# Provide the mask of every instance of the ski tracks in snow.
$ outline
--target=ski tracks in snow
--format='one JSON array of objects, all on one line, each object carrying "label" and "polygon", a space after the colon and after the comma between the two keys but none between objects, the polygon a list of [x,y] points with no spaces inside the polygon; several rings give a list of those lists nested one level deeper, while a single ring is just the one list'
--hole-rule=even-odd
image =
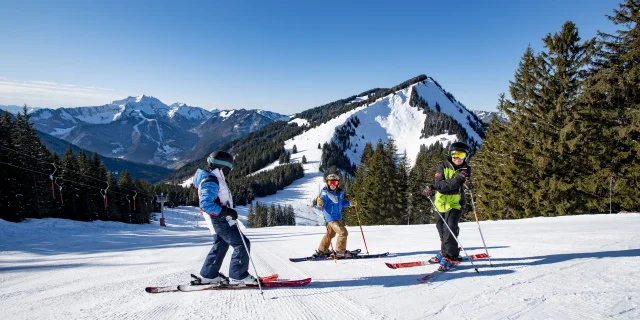
[{"label": "ski tracks in snow", "polygon": [[[292,319],[316,319],[320,318],[339,319],[383,319],[387,318],[380,315],[373,314],[369,309],[365,308],[344,296],[338,290],[334,290],[327,288],[314,288],[314,283],[318,282],[315,278],[308,286],[300,288],[284,288],[280,290],[275,290],[265,291],[265,299],[278,299],[286,302],[287,312],[282,316]],[[312,277],[295,264],[288,261],[289,257],[275,253],[267,247],[267,245],[257,244],[260,248],[260,254],[257,258],[261,265],[268,265],[272,271],[262,273],[279,273],[281,278],[285,275],[293,279]],[[324,263],[315,261],[307,263]],[[269,259],[263,256],[270,255]],[[300,265],[305,264],[302,261]]]}]

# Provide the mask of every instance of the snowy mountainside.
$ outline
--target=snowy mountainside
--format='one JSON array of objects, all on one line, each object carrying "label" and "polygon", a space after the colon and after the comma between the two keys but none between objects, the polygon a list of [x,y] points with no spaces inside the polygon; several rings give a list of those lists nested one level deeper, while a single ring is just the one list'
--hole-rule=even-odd
[{"label": "snowy mountainside", "polygon": [[[640,214],[590,215],[536,218],[505,221],[482,221],[481,225],[493,266],[486,260],[475,260],[479,273],[466,263],[438,278],[431,284],[421,284],[415,279],[435,270],[436,266],[424,266],[394,270],[386,267],[385,262],[425,261],[440,250],[436,225],[387,226],[364,226],[363,231],[371,253],[391,252],[388,258],[291,263],[288,259],[312,254],[325,231],[324,226],[291,227],[241,228],[251,242],[251,256],[259,275],[278,273],[282,279],[313,278],[307,287],[265,289],[262,296],[258,290],[147,294],[143,289],[147,286],[177,285],[188,281],[190,273],[198,273],[211,246],[212,238],[197,207],[165,208],[166,227],[160,227],[157,221],[147,225],[134,225],[117,222],[85,222],[57,219],[30,219],[22,223],[10,223],[0,219],[0,307],[4,319],[218,319],[442,319],[640,319],[640,238],[636,232],[640,227]],[[460,240],[470,254],[485,252],[475,221],[460,224]],[[347,245],[349,249],[366,249],[358,227],[348,227],[349,235]],[[233,250],[228,250],[220,271],[227,274]],[[242,224],[246,222],[246,212],[240,212]]]},{"label": "snowy mountainside", "polygon": [[[0,105],[0,113],[3,113],[3,111],[7,111],[11,114],[15,114],[22,113],[23,109],[23,106],[11,105]],[[41,108],[39,108],[27,106],[27,112],[30,114],[35,111]]]},{"label": "snowy mountainside", "polygon": [[[473,110],[473,114],[474,112],[482,122],[486,124],[489,124],[492,119],[498,117],[500,117],[498,112],[487,111],[481,110]],[[506,117],[501,119],[506,120]]]},{"label": "snowy mountainside", "polygon": [[[209,152],[213,150],[201,148],[216,148],[209,142],[214,141],[218,144],[223,144],[256,130],[269,123],[276,121],[289,121],[288,116],[261,110],[208,110],[179,103],[168,105],[154,97],[143,95],[132,96],[101,106],[51,109],[39,109],[34,111],[31,118],[35,128],[40,131],[58,137],[85,149],[97,152],[102,155],[132,161],[174,168],[187,161],[201,152]],[[217,119],[227,120],[225,127],[217,125]]]},{"label": "snowy mountainside", "polygon": [[[468,117],[473,119],[472,114],[458,102],[447,96],[446,92],[430,78],[383,97],[370,104],[356,108],[326,122],[310,129],[285,142],[285,149],[292,153],[293,145],[297,147],[298,152],[291,155],[291,162],[302,162],[303,155],[307,160],[307,164],[303,164],[305,176],[273,195],[256,199],[255,201],[285,205],[290,205],[294,208],[298,225],[321,225],[325,222],[316,208],[312,207],[312,202],[323,185],[323,174],[318,170],[323,151],[318,146],[335,139],[335,130],[348,123],[356,117],[361,121],[350,138],[350,148],[344,152],[353,164],[358,165],[366,143],[370,142],[375,145],[379,139],[384,143],[390,139],[394,139],[399,157],[406,150],[409,163],[414,164],[421,145],[429,146],[435,143],[446,145],[457,140],[457,135],[444,133],[435,136],[421,137],[421,132],[428,115],[410,104],[411,92],[415,91],[434,111],[437,102],[441,112],[451,117],[465,129],[470,139],[479,142],[483,141],[469,123]],[[257,172],[274,168],[278,165],[276,161]],[[305,125],[304,119],[293,119],[290,121]],[[184,184],[189,185],[188,179]]]}]

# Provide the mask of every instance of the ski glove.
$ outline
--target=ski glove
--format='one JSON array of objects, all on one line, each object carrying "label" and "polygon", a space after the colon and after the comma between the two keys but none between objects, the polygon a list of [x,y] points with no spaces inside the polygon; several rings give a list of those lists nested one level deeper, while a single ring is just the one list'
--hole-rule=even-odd
[{"label": "ski glove", "polygon": [[474,186],[471,180],[467,178],[464,183],[467,189],[472,190]]},{"label": "ski glove", "polygon": [[323,205],[323,201],[321,197],[319,195],[317,198],[316,204],[317,202],[317,206],[322,207]]},{"label": "ski glove", "polygon": [[427,185],[427,187],[423,190],[423,194],[427,197],[430,197],[433,191],[433,189],[431,185]]},{"label": "ski glove", "polygon": [[226,220],[226,217],[229,216],[234,220],[236,220],[238,216],[237,212],[233,209],[228,207],[222,207],[222,209],[220,213],[217,217],[216,219],[222,221]]},{"label": "ski glove", "polygon": [[468,169],[464,168],[466,169],[461,170],[458,175],[458,177],[464,179],[468,179],[469,173]]}]

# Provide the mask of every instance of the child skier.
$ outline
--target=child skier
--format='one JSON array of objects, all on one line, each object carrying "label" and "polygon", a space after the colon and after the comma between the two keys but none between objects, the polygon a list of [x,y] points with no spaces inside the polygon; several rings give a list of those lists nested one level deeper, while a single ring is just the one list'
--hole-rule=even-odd
[{"label": "child skier", "polygon": [[[465,199],[463,185],[472,186],[470,180],[471,168],[466,162],[469,156],[470,150],[469,146],[462,142],[454,142],[449,148],[448,159],[437,166],[434,178],[434,183],[425,189],[425,194],[428,198],[435,190],[435,206],[457,238],[459,234],[459,229],[458,224],[464,211]],[[459,254],[460,249],[457,242],[445,225],[443,221],[438,214],[436,224],[441,243],[441,251],[435,256],[430,259],[431,263],[440,263],[440,270],[446,270],[450,268],[461,261]]]},{"label": "child skier", "polygon": [[326,184],[317,199],[317,205],[322,208],[327,225],[327,231],[322,238],[316,252],[312,255],[314,258],[321,257],[327,257],[331,255],[329,248],[331,240],[336,234],[338,235],[336,245],[336,257],[343,258],[347,258],[352,256],[350,252],[346,250],[348,232],[342,221],[342,209],[353,206],[350,201],[344,199],[344,191],[338,187],[339,183],[339,176],[335,174],[329,174],[326,178]]},{"label": "child skier", "polygon": [[[226,218],[237,219],[237,213],[233,208],[233,200],[225,178],[233,168],[233,157],[226,151],[216,151],[211,153],[207,159],[208,165],[207,170],[197,169],[193,179],[193,184],[198,190],[200,208],[211,232],[215,232],[213,246],[206,258],[200,272],[201,277],[200,284],[218,284],[223,283],[253,285],[257,285],[257,279],[248,273],[249,261],[248,253],[243,244],[241,237],[243,237],[248,250],[251,242],[238,230],[238,225],[230,226]],[[218,272],[230,245],[234,250],[229,269],[229,278]]]}]

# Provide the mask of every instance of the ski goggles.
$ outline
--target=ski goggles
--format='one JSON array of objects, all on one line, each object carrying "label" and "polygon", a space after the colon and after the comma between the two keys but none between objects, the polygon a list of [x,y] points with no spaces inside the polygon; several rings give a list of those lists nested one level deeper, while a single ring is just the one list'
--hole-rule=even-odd
[{"label": "ski goggles", "polygon": [[338,186],[339,182],[338,180],[328,180],[327,183],[328,185],[333,186]]},{"label": "ski goggles", "polygon": [[465,159],[467,155],[466,152],[463,151],[459,151],[455,150],[451,152],[451,157],[453,158],[457,158],[463,160]]}]

